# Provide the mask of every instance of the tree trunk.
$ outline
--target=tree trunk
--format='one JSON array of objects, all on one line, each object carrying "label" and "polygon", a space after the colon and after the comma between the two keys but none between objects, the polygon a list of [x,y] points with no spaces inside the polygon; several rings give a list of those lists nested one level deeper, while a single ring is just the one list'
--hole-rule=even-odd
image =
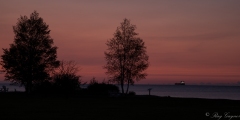
[{"label": "tree trunk", "polygon": [[30,94],[32,91],[32,80],[29,79],[27,82],[26,87],[25,85],[25,90],[27,94]]},{"label": "tree trunk", "polygon": [[130,81],[128,79],[127,87],[126,94],[128,94],[129,86]]},{"label": "tree trunk", "polygon": [[121,76],[120,80],[121,78],[121,82],[122,94],[124,94],[124,76],[125,78],[124,73],[124,66],[122,66]]},{"label": "tree trunk", "polygon": [[122,94],[124,94],[124,84],[122,80],[121,79],[121,84]]}]

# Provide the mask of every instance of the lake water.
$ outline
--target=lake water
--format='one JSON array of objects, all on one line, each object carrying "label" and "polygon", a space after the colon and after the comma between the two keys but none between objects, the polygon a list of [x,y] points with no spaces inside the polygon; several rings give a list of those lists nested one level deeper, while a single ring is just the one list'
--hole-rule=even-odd
[{"label": "lake water", "polygon": [[[138,95],[148,95],[148,89],[151,88],[151,95],[162,96],[178,97],[189,98],[201,98],[220,99],[225,99],[240,100],[240,86],[219,86],[199,85],[133,85],[135,86],[130,86],[129,91],[133,91]],[[25,91],[24,87],[14,86],[8,84],[10,83],[0,83],[0,88],[3,85],[7,86],[8,89],[9,87],[9,91],[15,91],[15,89],[18,91]]]},{"label": "lake water", "polygon": [[199,85],[133,85],[135,86],[130,86],[130,91],[134,91],[139,95],[145,95],[149,94],[148,91],[149,88],[151,88],[151,95],[162,96],[180,97],[189,98],[201,98],[220,99],[225,99],[240,100],[240,86],[217,86]]},{"label": "lake water", "polygon": [[23,87],[21,87],[17,85],[10,85],[10,83],[6,82],[1,82],[0,84],[0,88],[2,88],[2,86],[6,86],[7,87],[9,92],[12,92],[16,90],[16,91],[21,92],[25,91],[25,88]]}]

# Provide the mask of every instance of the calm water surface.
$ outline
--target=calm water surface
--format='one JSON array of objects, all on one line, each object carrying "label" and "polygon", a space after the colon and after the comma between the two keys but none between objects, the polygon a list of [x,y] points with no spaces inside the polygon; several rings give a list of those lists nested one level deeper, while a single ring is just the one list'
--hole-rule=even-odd
[{"label": "calm water surface", "polygon": [[199,85],[157,85],[135,85],[130,87],[130,91],[134,91],[139,95],[144,95],[148,94],[148,89],[151,88],[152,88],[151,93],[151,95],[164,96],[178,97],[191,98],[201,98],[220,99],[227,99],[240,100],[240,86],[217,86]]},{"label": "calm water surface", "polygon": [[6,86],[7,87],[9,92],[12,92],[16,90],[16,91],[21,92],[25,91],[25,88],[23,87],[18,86],[20,85],[10,85],[10,83],[6,82],[0,82],[0,88],[2,88],[2,86]]}]

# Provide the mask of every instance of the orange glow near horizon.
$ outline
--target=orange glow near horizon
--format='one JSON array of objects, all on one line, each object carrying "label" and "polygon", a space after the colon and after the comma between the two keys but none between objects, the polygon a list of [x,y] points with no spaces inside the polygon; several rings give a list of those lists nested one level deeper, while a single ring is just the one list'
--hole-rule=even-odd
[{"label": "orange glow near horizon", "polygon": [[[112,2],[107,0],[99,1],[33,1],[29,0],[23,1],[2,1],[0,5],[0,48],[4,48],[9,48],[9,44],[13,43],[14,34],[12,28],[16,23],[20,15],[24,15],[29,16],[35,9],[48,25],[51,31],[50,35],[54,39],[54,43],[58,48],[58,60],[73,60],[77,62],[80,69],[79,73],[82,77],[82,81],[88,81],[93,77],[100,81],[107,78],[103,66],[106,62],[104,58],[104,52],[107,48],[106,41],[112,38],[113,34],[124,18],[130,19],[132,24],[137,26],[136,32],[139,33],[139,37],[143,39],[147,48],[147,53],[149,56],[150,65],[146,72],[148,73],[147,78],[136,83],[141,84],[173,84],[182,80],[189,84],[211,84],[238,85],[240,82],[240,33],[239,35],[240,27],[240,6],[239,8],[240,1],[235,0],[231,1],[210,1],[206,0],[200,1],[195,0],[191,1],[184,0],[180,1],[176,0],[172,1],[161,1],[155,0],[149,1],[145,0],[119,1]],[[0,80],[3,80],[3,74],[0,74]],[[2,49],[0,49],[0,55],[4,54]]]}]

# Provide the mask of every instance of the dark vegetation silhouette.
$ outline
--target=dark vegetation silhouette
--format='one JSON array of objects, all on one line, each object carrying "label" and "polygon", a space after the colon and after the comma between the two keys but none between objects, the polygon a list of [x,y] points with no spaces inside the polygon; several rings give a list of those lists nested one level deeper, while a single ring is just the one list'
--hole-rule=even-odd
[{"label": "dark vegetation silhouette", "polygon": [[59,92],[70,93],[71,93],[77,90],[80,90],[81,80],[81,76],[79,75],[77,75],[78,68],[76,63],[73,61],[62,61],[61,60],[60,65],[56,71],[53,76],[53,82],[56,88]]},{"label": "dark vegetation silhouette", "polygon": [[134,91],[129,91],[128,95],[133,96],[137,95],[136,94]]},{"label": "dark vegetation silhouette", "polygon": [[[17,24],[13,27],[14,35],[14,42],[11,44],[9,49],[3,49],[3,55],[1,55],[2,60],[0,63],[5,73],[5,80],[9,81],[13,84],[24,85],[26,93],[42,93],[46,94],[50,93],[65,94],[82,93],[82,91],[91,95],[99,95],[106,96],[119,94],[119,87],[110,83],[121,83],[122,93],[124,93],[123,85],[126,83],[127,87],[126,93],[128,93],[129,84],[134,84],[135,81],[145,78],[146,74],[142,72],[148,67],[148,57],[146,54],[146,48],[142,39],[136,37],[137,33],[135,33],[136,26],[131,24],[129,20],[125,19],[117,29],[112,39],[107,42],[108,50],[105,54],[105,57],[107,61],[107,65],[104,66],[108,70],[107,74],[111,75],[111,79],[106,82],[97,82],[94,78],[91,80],[87,89],[81,89],[81,84],[87,84],[81,82],[81,76],[77,74],[78,69],[77,64],[73,61],[61,61],[57,60],[57,47],[53,45],[53,40],[50,36],[50,31],[48,26],[39,15],[35,10],[29,17],[25,16],[21,16],[18,20]],[[129,94],[135,94],[133,91]]]},{"label": "dark vegetation silhouette", "polygon": [[[108,40],[106,44],[108,48],[105,52],[105,58],[107,62],[105,66],[103,67],[107,70],[106,74],[110,76],[110,81],[114,83],[117,83],[121,85],[121,92],[127,94],[129,89],[129,84],[133,85],[135,81],[139,81],[140,79],[144,79],[147,75],[147,74],[143,72],[148,68],[149,64],[148,59],[149,58],[147,54],[146,53],[146,47],[142,39],[136,36],[139,34],[135,32],[136,26],[131,24],[129,19],[124,19],[120,26],[119,26],[114,34],[114,36],[112,39]],[[127,85],[126,93],[124,90],[124,84],[128,84]]]},{"label": "dark vegetation silhouette", "polygon": [[53,70],[59,66],[59,61],[55,58],[57,58],[57,47],[53,45],[53,40],[50,36],[50,31],[47,24],[43,20],[35,10],[30,16],[30,19],[26,16],[21,16],[18,20],[17,24],[13,27],[14,35],[15,33],[14,39],[14,43],[10,44],[10,49],[3,49],[3,55],[1,55],[2,60],[1,64],[3,68],[6,73],[5,75],[5,79],[15,84],[19,84],[24,86],[27,93],[31,93],[34,85],[39,84],[45,83],[47,81],[51,80],[50,74]]},{"label": "dark vegetation silhouette", "polygon": [[76,92],[81,90],[81,84],[85,84],[87,83],[82,83],[80,78],[82,77],[79,75],[77,75],[78,67],[75,61],[61,61],[59,67],[55,69],[55,70],[52,75],[52,80],[50,81],[46,81],[40,84],[35,85],[34,90],[35,93],[39,93],[50,94],[54,93],[55,94],[61,94],[66,95],[75,94]]},{"label": "dark vegetation silhouette", "polygon": [[92,78],[87,88],[89,93],[90,93],[90,95],[105,96],[117,96],[119,93],[119,87],[115,85],[111,84],[109,84],[105,82],[104,81],[100,83],[98,81],[97,82],[95,78]]}]

